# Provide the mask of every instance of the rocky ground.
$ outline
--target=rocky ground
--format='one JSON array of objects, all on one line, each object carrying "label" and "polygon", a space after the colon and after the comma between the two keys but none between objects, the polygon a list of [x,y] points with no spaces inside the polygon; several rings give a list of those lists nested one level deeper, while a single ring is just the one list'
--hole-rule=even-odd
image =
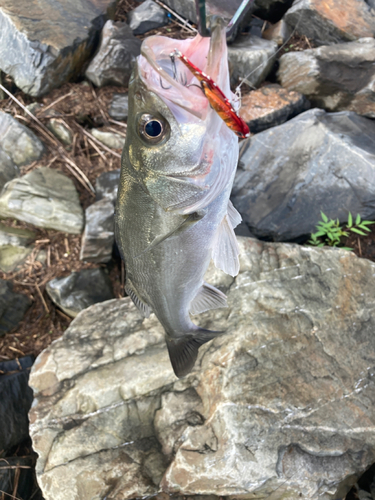
[{"label": "rocky ground", "polygon": [[[178,13],[177,17],[148,0],[143,12],[132,12],[141,5],[136,0],[100,0],[94,9],[108,9],[110,19],[105,25],[95,58],[86,56],[88,44],[99,44],[90,30],[76,54],[70,39],[76,28],[72,19],[71,32],[57,36],[56,54],[64,52],[68,62],[65,68],[47,54],[35,71],[23,61],[26,72],[20,73],[7,59],[7,54],[0,49],[0,78],[5,90],[0,101],[0,280],[0,388],[10,401],[24,400],[23,410],[0,406],[0,416],[9,426],[9,440],[0,438],[0,458],[7,465],[0,469],[0,498],[42,498],[32,476],[35,459],[28,436],[26,411],[33,397],[26,383],[33,359],[66,331],[69,338],[81,335],[72,320],[82,309],[107,299],[119,300],[103,311],[99,303],[82,316],[83,330],[92,313],[115,320],[117,307],[133,315],[123,291],[124,266],[113,243],[113,209],[122,146],[126,135],[127,85],[133,60],[144,37],[157,34],[178,38],[193,37],[195,16],[192,2],[167,1]],[[371,1],[344,0],[353,23],[336,14],[344,8],[331,0],[328,11],[321,0],[271,1],[257,0],[229,51],[233,89],[245,78],[249,85],[243,85],[241,116],[247,121],[254,136],[240,145],[241,159],[231,198],[244,219],[237,234],[257,237],[265,241],[305,243],[319,221],[321,211],[345,224],[349,211],[365,220],[375,220],[373,197],[375,182],[374,38],[375,24]],[[103,471],[103,482],[110,481],[122,499],[154,494],[168,462],[173,464],[163,479],[167,491],[206,495],[213,494],[202,475],[195,490],[177,479],[188,462],[183,449],[177,454],[183,428],[169,420],[176,436],[168,441],[162,423],[173,410],[174,397],[185,390],[188,397],[180,402],[203,420],[192,424],[185,413],[181,416],[185,427],[199,427],[187,446],[211,446],[212,428],[202,425],[208,417],[205,383],[197,377],[182,387],[161,383],[149,398],[140,381],[137,404],[159,407],[159,416],[154,422],[145,409],[145,429],[158,428],[139,434],[139,444],[126,456],[142,464],[139,469],[126,471],[129,485],[117,481],[124,470]],[[41,406],[34,414],[33,443],[42,457],[38,473],[50,498],[57,499],[61,477],[53,475],[64,460],[64,448],[49,447],[38,440],[52,424],[42,416],[51,402],[48,391],[35,374],[33,385],[35,392],[41,391]],[[309,438],[301,448],[290,448],[289,442],[304,442],[300,435],[289,436],[279,460],[298,478],[293,483],[286,475],[287,493],[310,495],[323,467],[303,453],[303,447],[319,454]],[[374,462],[371,433],[359,437],[366,446],[349,441],[327,451],[347,457],[338,466],[357,476]],[[275,273],[284,258],[288,267],[295,258],[295,266],[305,265],[308,254],[281,246],[274,247],[281,261],[273,261],[273,247],[259,245],[260,274]],[[375,263],[375,226],[364,236],[354,232],[339,245],[352,247],[356,256]],[[96,473],[102,466],[95,449],[115,448],[129,437],[118,434],[118,441],[95,443],[86,461],[78,454],[73,457],[84,476],[94,463]],[[372,467],[346,496],[347,500],[374,495]],[[358,311],[350,310],[350,320],[367,326],[366,317],[360,297],[367,280],[359,280],[355,292]],[[286,304],[288,322],[299,331],[287,298],[288,286],[272,278]],[[353,371],[351,383],[335,372],[334,383],[344,385],[348,398],[362,374]],[[258,291],[263,305],[252,312],[262,318],[265,311],[282,306],[268,303],[268,289]],[[154,345],[146,345],[151,357],[161,353],[157,326],[145,325],[155,332]],[[249,271],[245,264],[237,283],[220,284],[234,295]],[[302,463],[314,470],[309,480],[299,479],[295,467]],[[222,2],[208,2],[208,6],[230,19],[230,8]],[[78,389],[85,401],[78,413],[90,413],[92,393]],[[243,494],[255,488],[239,477],[231,487]],[[316,328],[320,328],[324,306],[307,316]],[[314,288],[315,264],[299,275]],[[320,369],[336,371],[322,353],[322,363],[312,367],[311,376]],[[284,482],[273,476],[273,462],[269,458],[269,479],[276,491]],[[355,259],[349,263],[369,276],[374,268]],[[89,488],[80,499],[109,493]],[[17,48],[15,58],[22,49],[32,61],[34,46]],[[53,426],[70,425],[71,414],[60,422],[57,413]],[[115,415],[116,423],[133,428],[122,414]],[[344,484],[345,472],[334,474],[333,484]],[[122,458],[109,454],[102,460],[121,464]],[[122,396],[129,416],[132,395]],[[82,374],[70,373],[64,380],[68,385]],[[230,442],[227,448],[220,446],[221,459],[230,455]],[[346,272],[339,262],[341,257],[326,263]],[[312,397],[318,400],[331,397],[323,390]],[[137,488],[132,489],[132,477],[143,476]],[[324,442],[328,437],[312,432],[312,439]],[[230,497],[229,482],[218,494]],[[277,422],[261,423],[274,433]],[[1,41],[13,28],[5,23]],[[129,331],[145,347],[137,329]],[[227,394],[235,406],[237,401],[231,388]],[[247,305],[242,310],[229,313],[247,316]],[[320,499],[329,493],[329,487],[319,490]],[[70,433],[60,439],[70,447]],[[292,351],[293,337],[283,339]],[[204,320],[227,321],[219,315]],[[223,378],[231,380],[232,364]],[[285,412],[295,404],[285,399]],[[60,498],[71,498],[69,487]],[[287,275],[285,281],[299,279],[297,275]],[[17,423],[10,415],[25,415]],[[365,356],[349,363],[365,363]],[[301,392],[301,401],[308,406],[306,395]],[[313,344],[312,351],[320,357],[320,350]],[[317,297],[305,297],[307,302],[313,304]],[[273,401],[264,401],[264,407],[273,407]],[[88,436],[76,434],[76,443]],[[12,7],[5,0],[0,9]],[[347,349],[353,332],[348,331]],[[264,254],[270,262],[264,269]],[[331,411],[349,411],[339,406]],[[335,287],[329,282],[321,290]],[[197,397],[193,385],[200,384]],[[169,398],[159,399],[166,390]],[[225,418],[214,412],[213,419]],[[327,429],[333,422],[325,419]],[[51,461],[45,469],[43,460]],[[16,394],[10,380],[17,385]]]}]

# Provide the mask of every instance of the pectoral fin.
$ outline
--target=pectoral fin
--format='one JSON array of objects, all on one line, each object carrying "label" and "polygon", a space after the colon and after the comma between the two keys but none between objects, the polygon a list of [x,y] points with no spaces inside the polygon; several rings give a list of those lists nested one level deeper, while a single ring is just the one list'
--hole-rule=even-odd
[{"label": "pectoral fin", "polygon": [[231,201],[232,200],[228,200],[228,205],[227,212],[229,220],[230,223],[233,229],[235,228],[241,223],[242,219],[241,215],[239,213],[233,205]]},{"label": "pectoral fin", "polygon": [[212,250],[212,258],[217,268],[234,277],[239,273],[239,248],[233,228],[229,220],[229,216],[225,215],[217,231]]},{"label": "pectoral fin", "polygon": [[141,313],[143,317],[147,318],[149,317],[151,312],[151,308],[140,298],[138,294],[130,280],[127,279],[125,286],[125,291],[131,298],[133,302],[139,310]]},{"label": "pectoral fin", "polygon": [[200,290],[198,292],[196,296],[192,301],[190,305],[190,313],[194,315],[204,312],[208,310],[213,309],[224,307],[228,307],[226,298],[225,294],[216,288],[211,285],[204,283]]}]

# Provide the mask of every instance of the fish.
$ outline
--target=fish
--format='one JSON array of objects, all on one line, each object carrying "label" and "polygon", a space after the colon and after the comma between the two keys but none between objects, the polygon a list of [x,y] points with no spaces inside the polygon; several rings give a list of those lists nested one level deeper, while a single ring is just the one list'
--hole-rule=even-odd
[{"label": "fish", "polygon": [[190,314],[198,314],[210,309],[228,307],[225,293],[204,281],[204,276],[212,258],[216,267],[233,276],[239,272],[239,247],[233,230],[241,221],[241,217],[229,200],[238,160],[238,138],[211,106],[196,77],[178,58],[173,62],[170,56],[176,49],[187,56],[193,64],[215,81],[228,99],[234,97],[230,90],[225,27],[221,19],[217,18],[213,24],[210,38],[199,36],[185,40],[177,40],[161,36],[152,36],[144,40],[129,83],[129,108],[126,140],[122,155],[120,180],[115,212],[115,232],[117,244],[125,264],[126,275],[125,290],[145,318],[154,312],[163,327],[170,359],[175,375],[180,378],[185,377],[194,367],[200,346],[224,333],[201,328],[192,322]]}]

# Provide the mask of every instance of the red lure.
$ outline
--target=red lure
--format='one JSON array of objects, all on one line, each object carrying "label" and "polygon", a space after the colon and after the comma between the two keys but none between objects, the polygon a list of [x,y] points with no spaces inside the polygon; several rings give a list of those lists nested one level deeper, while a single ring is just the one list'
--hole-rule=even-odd
[{"label": "red lure", "polygon": [[238,137],[242,139],[249,137],[250,131],[248,126],[243,119],[238,116],[232,105],[225,95],[212,78],[200,70],[185,56],[180,51],[176,50],[171,54],[171,58],[178,57],[183,63],[193,74],[201,84],[202,89],[209,102],[212,107],[219,115],[230,129],[235,132]]}]

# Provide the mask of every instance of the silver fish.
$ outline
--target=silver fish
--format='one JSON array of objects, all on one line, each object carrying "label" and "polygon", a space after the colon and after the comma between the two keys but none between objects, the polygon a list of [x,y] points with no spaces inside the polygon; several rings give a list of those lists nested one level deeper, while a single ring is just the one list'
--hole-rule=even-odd
[{"label": "silver fish", "polygon": [[238,138],[210,106],[196,79],[182,63],[170,57],[177,49],[213,79],[227,96],[233,96],[230,90],[225,29],[221,21],[217,21],[210,40],[199,35],[192,39],[181,41],[159,36],[150,37],[144,41],[129,87],[129,114],[126,143],[123,150],[121,175],[115,215],[116,239],[126,267],[126,291],[146,318],[153,311],[165,329],[167,346],[174,371],[179,378],[191,372],[197,357],[198,348],[222,332],[213,332],[197,327],[191,320],[189,313],[196,314],[213,308],[226,307],[226,296],[219,290],[204,282],[204,275],[212,257],[216,267],[235,277],[239,269],[239,249],[233,229],[242,219],[229,200],[238,158]]}]

